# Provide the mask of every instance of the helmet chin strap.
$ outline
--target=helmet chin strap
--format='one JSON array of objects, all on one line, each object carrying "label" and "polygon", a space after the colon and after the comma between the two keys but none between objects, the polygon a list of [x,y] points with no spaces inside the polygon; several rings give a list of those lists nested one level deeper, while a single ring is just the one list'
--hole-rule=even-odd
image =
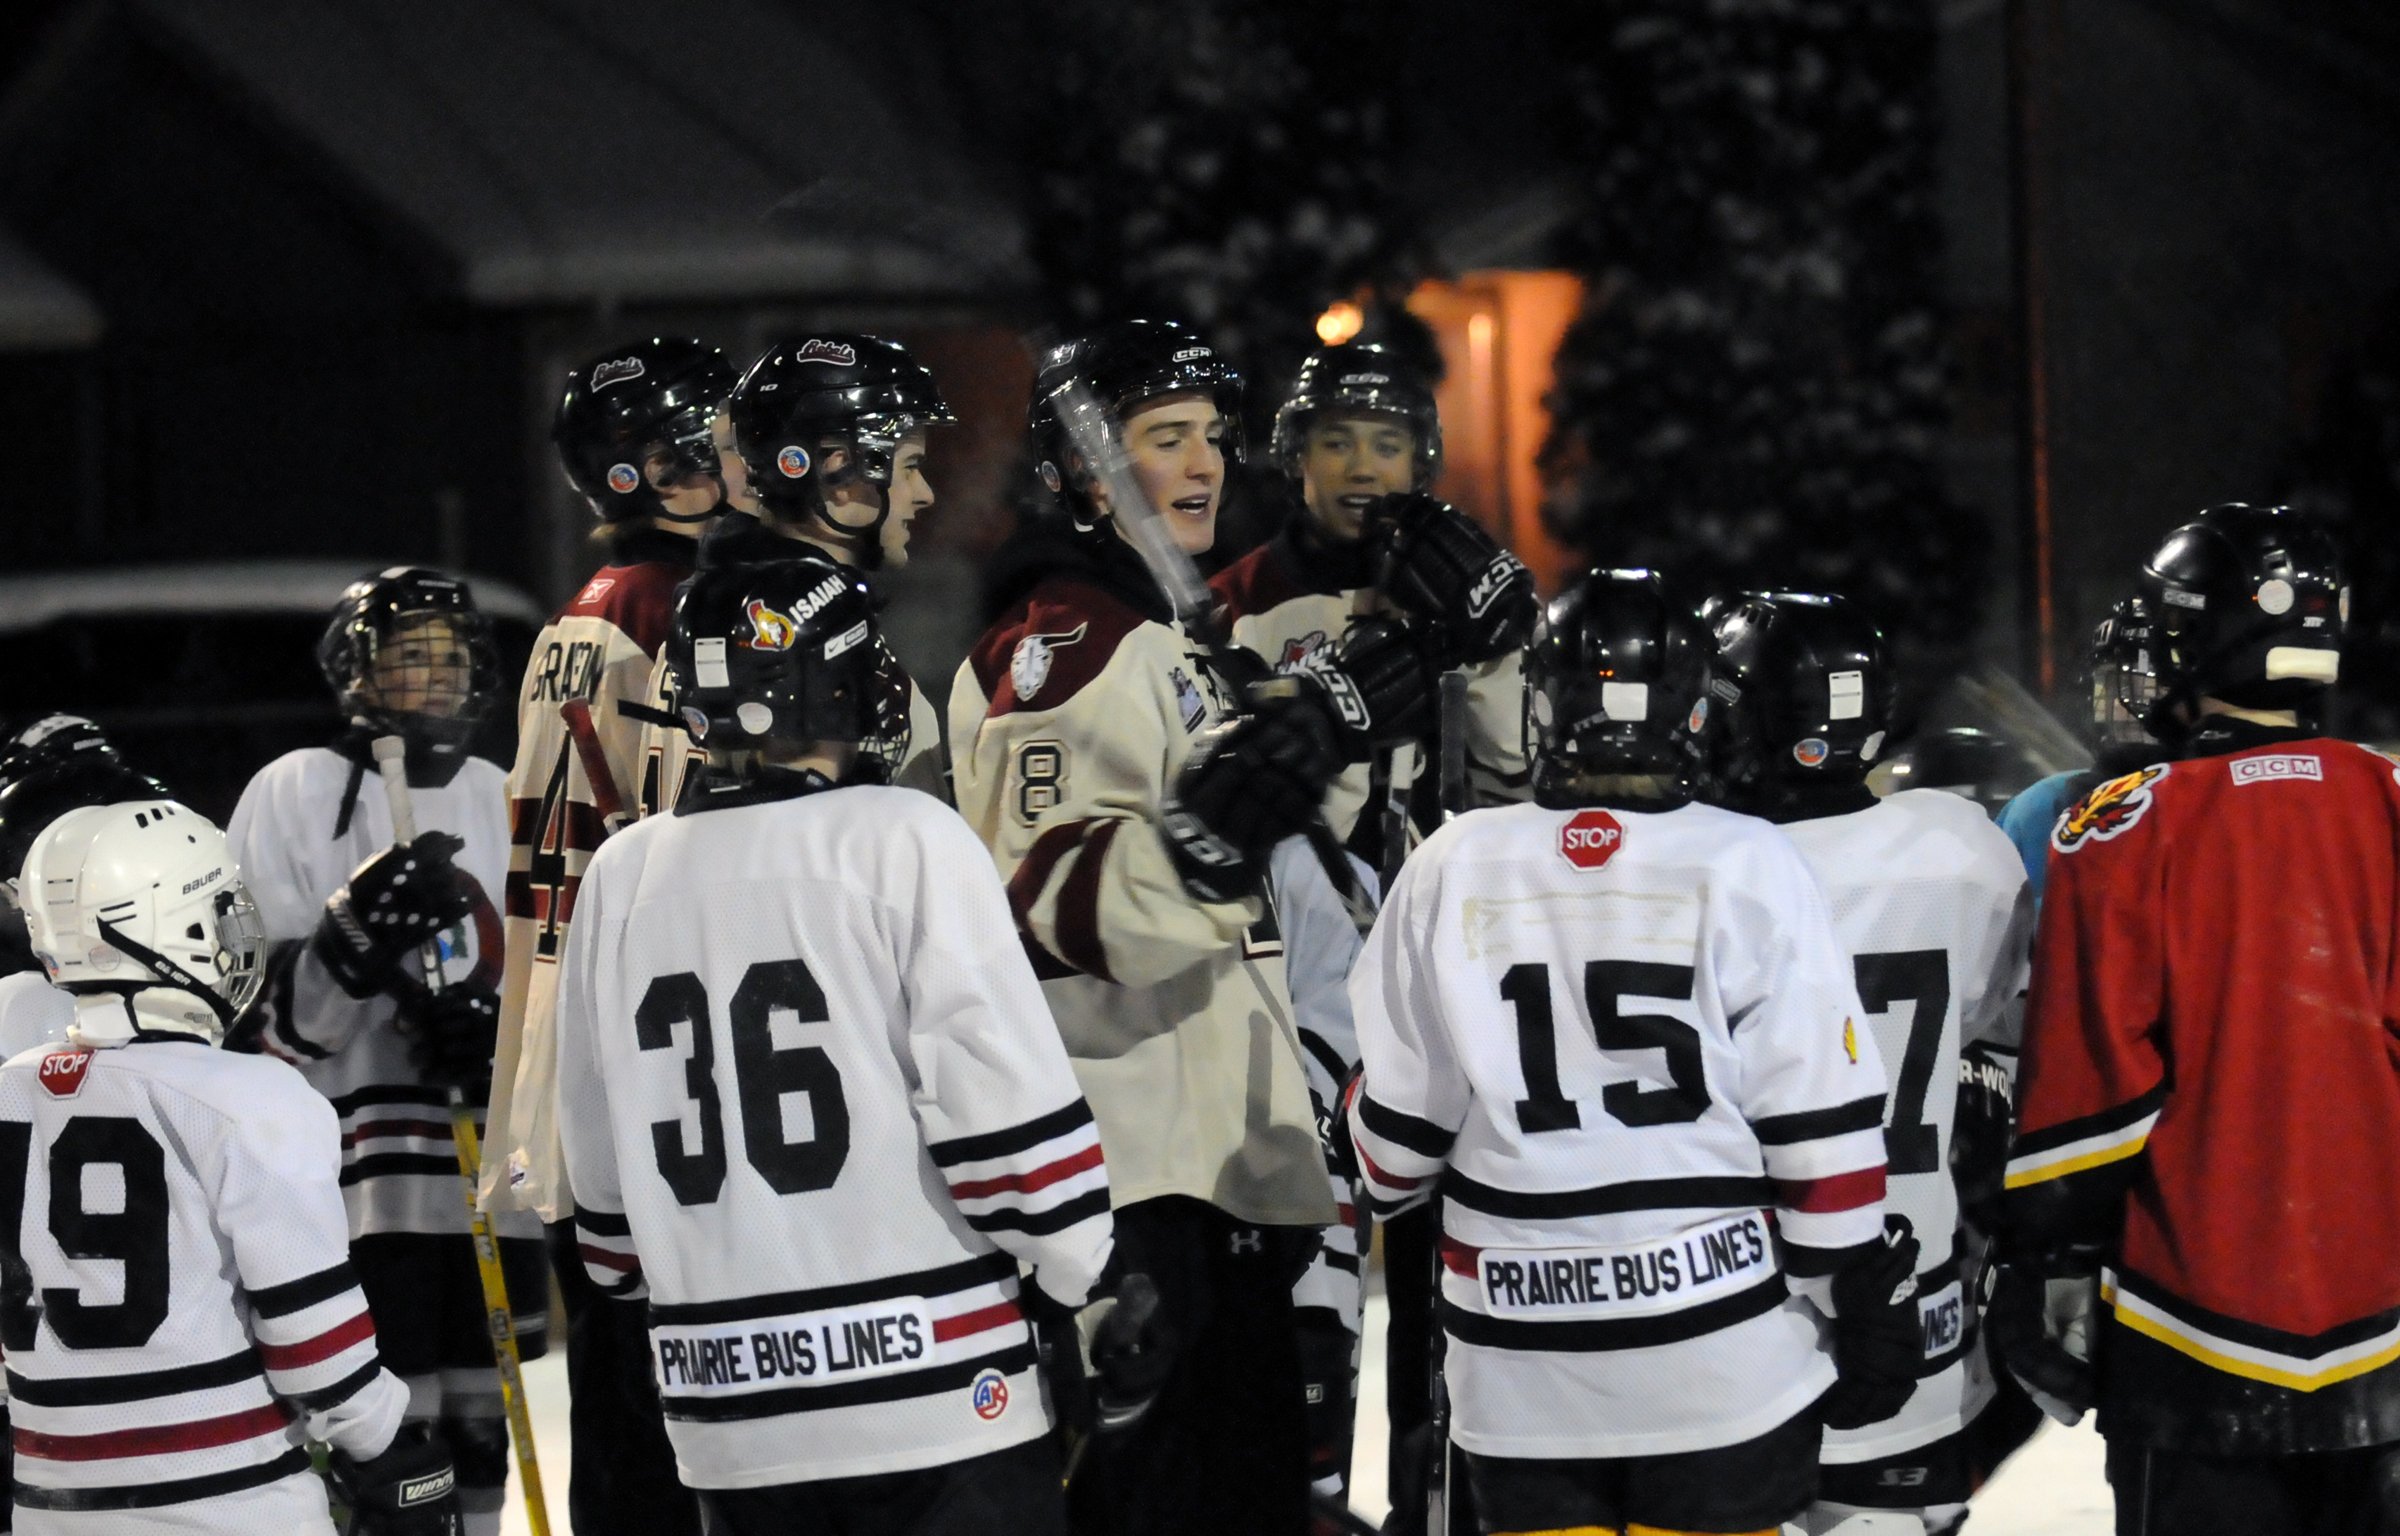
[{"label": "helmet chin strap", "polygon": [[117,925],[103,919],[98,922],[99,932],[110,944],[151,969],[160,982],[170,988],[190,993],[200,999],[218,1019],[221,1027],[230,1028],[236,1014],[228,1002],[194,975],[159,952],[132,939]]}]

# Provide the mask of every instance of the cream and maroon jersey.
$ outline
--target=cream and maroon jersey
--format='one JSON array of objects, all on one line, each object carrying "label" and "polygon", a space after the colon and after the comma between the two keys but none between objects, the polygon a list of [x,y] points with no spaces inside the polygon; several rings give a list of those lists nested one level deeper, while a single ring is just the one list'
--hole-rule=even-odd
[{"label": "cream and maroon jersey", "polygon": [[1118,1205],[1175,1194],[1204,1200],[1249,1223],[1323,1226],[1334,1217],[1307,1091],[1280,939],[1267,902],[1201,903],[1182,885],[1158,829],[1159,807],[1196,734],[1218,719],[1223,705],[1200,650],[1179,625],[1111,578],[1106,565],[1051,574],[982,636],[958,672],[949,701],[957,805],[1006,879],[1011,907],[1099,1126]]},{"label": "cream and maroon jersey", "polygon": [[682,1480],[698,1488],[756,1487],[927,1467],[1007,1448],[1048,1431],[1017,1265],[1059,1303],[1082,1305],[1111,1252],[1110,1168],[984,852],[954,813],[923,793],[860,785],[768,800],[742,786],[638,823],[611,840],[588,867],[561,980],[560,1095],[579,1240],[590,1272],[613,1295],[647,1294],[656,1380]]},{"label": "cream and maroon jersey", "polygon": [[[1211,591],[1224,608],[1233,642],[1256,655],[1278,672],[1298,670],[1339,640],[1367,594],[1343,566],[1358,564],[1354,546],[1311,556],[1289,526],[1210,580]],[[1512,804],[1529,797],[1530,773],[1523,745],[1524,686],[1520,654],[1512,652],[1500,659],[1462,670],[1469,680],[1466,757],[1472,805]],[[1370,797],[1370,764],[1350,764],[1328,788],[1324,809],[1328,824],[1338,838],[1349,839]],[[1424,771],[1421,751],[1406,747],[1412,779]]]},{"label": "cream and maroon jersey", "polygon": [[[468,1237],[467,1216],[444,1088],[424,1081],[413,1064],[391,996],[349,997],[308,944],[328,901],[358,867],[391,846],[393,831],[386,793],[374,769],[332,748],[305,748],[279,757],[251,779],[228,825],[228,838],[275,955],[260,1003],[260,1047],[289,1062],[332,1103],[342,1122],[343,1182],[352,1238],[393,1232]],[[412,811],[420,832],[445,831],[464,841],[454,861],[476,894],[475,910],[437,940],[446,980],[498,986],[503,972],[502,929],[496,898],[503,885],[509,854],[503,774],[484,758],[465,757],[448,783],[412,787]],[[499,1221],[502,1236],[539,1237],[538,1224],[529,1213],[510,1212]],[[539,1298],[526,1298],[521,1326],[539,1332],[543,1311]]]},{"label": "cream and maroon jersey", "polygon": [[620,542],[616,560],[594,574],[537,638],[518,698],[519,746],[507,783],[511,841],[504,902],[507,956],[481,1194],[487,1208],[530,1208],[549,1221],[563,1219],[574,1207],[563,1173],[556,1112],[555,1014],[558,965],[586,866],[607,832],[588,777],[559,712],[569,699],[587,700],[611,776],[626,815],[636,812],[644,767],[643,726],[618,706],[652,698],[675,589],[691,572],[696,545],[689,539],[647,530]]},{"label": "cream and maroon jersey", "polygon": [[1518,806],[1470,812],[1439,831],[1404,865],[1352,976],[1364,1075],[1351,1120],[1370,1201],[1397,1210],[1439,1188],[1443,1236],[1441,1300],[1455,1440],[1475,1452],[1528,1459],[1673,1454],[1748,1440],[1804,1411],[1834,1380],[1815,1309],[1792,1288],[1830,1274],[1882,1235],[1884,1075],[1823,897],[1791,841],[1771,825],[1698,804],[1660,812]]},{"label": "cream and maroon jersey", "polygon": [[24,1526],[39,1512],[85,1512],[94,1530],[200,1532],[331,1531],[321,1484],[305,1444],[324,1439],[363,1459],[386,1450],[407,1406],[407,1389],[379,1364],[373,1322],[349,1261],[338,1124],[326,1101],[284,1063],[156,1036],[108,1049],[37,1047],[0,1066],[0,1341],[5,1345],[15,1440],[15,1502]]},{"label": "cream and maroon jersey", "polygon": [[1917,1391],[1893,1417],[1861,1429],[1827,1430],[1822,1455],[1829,1464],[1877,1460],[1932,1443],[1961,1429],[1989,1400],[1990,1378],[1970,1363],[1957,1195],[1949,1164],[1961,1050],[1979,1041],[2015,1052],[2035,908],[2015,846],[1972,801],[1938,790],[1903,791],[1853,813],[1789,822],[1782,828],[1804,855],[1831,907],[1836,936],[1849,955],[1867,1022],[1890,1078],[1884,1118],[1888,1163],[1886,1211],[1906,1218],[1920,1245],[1919,1304],[1926,1354]]}]

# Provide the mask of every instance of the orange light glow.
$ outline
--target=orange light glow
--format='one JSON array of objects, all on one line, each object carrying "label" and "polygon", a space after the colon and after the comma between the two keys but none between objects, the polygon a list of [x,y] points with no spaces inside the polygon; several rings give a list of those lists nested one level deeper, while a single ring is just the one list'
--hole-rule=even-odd
[{"label": "orange light glow", "polygon": [[1333,304],[1316,319],[1315,330],[1320,341],[1328,345],[1335,345],[1348,341],[1357,335],[1363,327],[1364,315],[1360,307],[1345,300]]}]

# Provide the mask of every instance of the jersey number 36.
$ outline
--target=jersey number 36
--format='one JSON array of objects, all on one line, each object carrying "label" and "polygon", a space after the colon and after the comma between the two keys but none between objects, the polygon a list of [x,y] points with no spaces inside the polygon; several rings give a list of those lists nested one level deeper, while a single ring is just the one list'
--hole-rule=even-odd
[{"label": "jersey number 36", "polygon": [[[830,1021],[823,990],[802,960],[755,963],[744,972],[728,1005],[735,1081],[741,1113],[745,1157],[779,1195],[829,1189],[840,1174],[850,1148],[850,1118],[838,1068],[826,1051],[816,1046],[777,1047],[770,1028],[773,1013],[789,1012],[804,1024]],[[692,1044],[684,1075],[687,1092],[699,1109],[699,1149],[688,1150],[681,1117],[654,1122],[651,1129],[658,1169],[680,1204],[711,1204],[720,1196],[728,1167],[722,1107],[714,1071],[714,1033],[707,990],[698,974],[678,971],[652,980],[635,1011],[636,1043],[642,1051],[673,1049],[675,1025],[687,1025]],[[785,1141],[782,1098],[794,1094],[807,1095],[814,1130],[806,1141]]]}]

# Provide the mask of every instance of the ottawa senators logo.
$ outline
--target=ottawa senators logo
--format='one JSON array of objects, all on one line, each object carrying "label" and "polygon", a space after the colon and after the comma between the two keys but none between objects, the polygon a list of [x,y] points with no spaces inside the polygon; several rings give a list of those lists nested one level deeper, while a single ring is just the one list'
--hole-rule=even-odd
[{"label": "ottawa senators logo", "polygon": [[797,628],[792,618],[772,608],[761,600],[753,598],[747,603],[745,611],[753,629],[751,648],[768,651],[788,651],[796,641]]},{"label": "ottawa senators logo", "polygon": [[2168,767],[2162,764],[2146,767],[2097,786],[2062,817],[2052,833],[2052,846],[2060,853],[2070,853],[2085,843],[2111,840],[2132,827],[2152,805],[2152,786],[2167,777]]}]

